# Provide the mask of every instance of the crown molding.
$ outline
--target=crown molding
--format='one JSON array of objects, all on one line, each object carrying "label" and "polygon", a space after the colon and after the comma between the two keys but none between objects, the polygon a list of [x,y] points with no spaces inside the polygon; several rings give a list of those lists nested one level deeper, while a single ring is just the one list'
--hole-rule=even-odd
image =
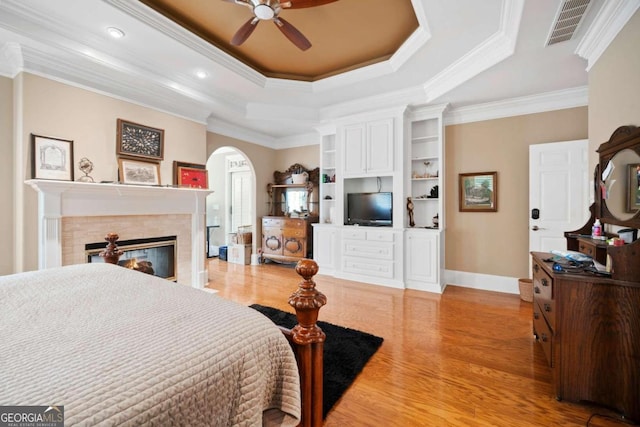
[{"label": "crown molding", "polygon": [[296,135],[294,136],[281,138],[277,139],[277,149],[285,149],[298,147],[315,145],[319,145],[321,141],[321,136],[317,133],[308,133],[306,134]]},{"label": "crown molding", "polygon": [[514,98],[507,100],[485,103],[451,109],[445,114],[444,121],[445,125],[451,125],[482,121],[529,114],[539,113],[570,108],[580,107],[588,105],[588,87],[584,86],[570,89],[544,93],[535,95]]},{"label": "crown molding", "polygon": [[24,61],[21,46],[17,43],[13,42],[9,42],[3,44],[0,48],[0,58],[4,59],[0,61],[0,75],[11,78],[13,78],[24,69]]},{"label": "crown molding", "polygon": [[372,111],[385,110],[390,106],[401,105],[420,104],[425,102],[424,98],[424,94],[420,86],[396,91],[383,93],[379,95],[359,99],[342,103],[335,104],[320,110],[320,120],[327,121],[337,119],[347,116],[352,116],[356,114]]},{"label": "crown molding", "polygon": [[579,56],[587,60],[587,65],[586,70],[589,71],[629,20],[633,16],[640,6],[640,1],[636,0],[607,0],[600,10],[578,45],[575,52]]},{"label": "crown molding", "polygon": [[114,7],[153,28],[157,29],[164,34],[179,43],[199,53],[220,65],[261,87],[265,87],[267,82],[267,78],[255,70],[228,54],[197,36],[174,22],[148,7],[141,2],[125,0],[102,0],[106,3]]},{"label": "crown molding", "polygon": [[273,149],[277,149],[278,147],[277,139],[259,132],[253,131],[237,125],[215,117],[209,117],[207,121],[207,131],[232,138],[262,146]]},{"label": "crown molding", "polygon": [[524,0],[503,0],[501,11],[500,25],[498,31],[475,48],[443,70],[423,85],[427,103],[431,102],[451,90],[512,55],[514,52],[522,14],[524,7]]}]

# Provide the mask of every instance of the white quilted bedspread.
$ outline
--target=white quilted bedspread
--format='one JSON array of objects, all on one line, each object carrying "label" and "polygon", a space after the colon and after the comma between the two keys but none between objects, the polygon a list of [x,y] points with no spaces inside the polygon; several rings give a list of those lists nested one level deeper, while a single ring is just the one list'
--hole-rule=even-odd
[{"label": "white quilted bedspread", "polygon": [[0,277],[0,405],[64,405],[66,425],[96,426],[100,425],[217,426],[260,426],[267,414],[265,424],[296,425],[300,416],[299,377],[294,355],[286,339],[270,320],[252,309],[207,293],[145,274],[108,264],[85,264]]}]

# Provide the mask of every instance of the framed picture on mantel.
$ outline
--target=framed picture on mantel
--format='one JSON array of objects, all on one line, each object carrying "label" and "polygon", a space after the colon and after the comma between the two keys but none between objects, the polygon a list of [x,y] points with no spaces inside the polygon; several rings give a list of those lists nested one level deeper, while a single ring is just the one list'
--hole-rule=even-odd
[{"label": "framed picture on mantel", "polygon": [[32,142],[32,178],[37,179],[43,179],[69,181],[73,181],[74,177],[73,158],[73,141],[39,135],[31,134]]},{"label": "framed picture on mantel", "polygon": [[459,211],[464,212],[497,212],[497,172],[480,172],[478,173],[463,173],[459,174]]}]

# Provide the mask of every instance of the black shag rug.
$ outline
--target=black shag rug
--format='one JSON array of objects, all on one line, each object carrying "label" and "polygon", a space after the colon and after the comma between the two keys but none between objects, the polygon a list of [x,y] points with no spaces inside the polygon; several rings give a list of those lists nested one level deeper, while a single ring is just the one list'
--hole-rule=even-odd
[{"label": "black shag rug", "polygon": [[[339,326],[318,320],[318,325],[326,335],[326,340],[324,344],[323,395],[323,419],[357,376],[371,357],[382,344],[383,338],[359,331]],[[294,314],[289,313],[270,307],[263,306],[258,304],[254,304],[250,307],[262,313],[276,324],[290,329],[296,325],[297,321]]]}]

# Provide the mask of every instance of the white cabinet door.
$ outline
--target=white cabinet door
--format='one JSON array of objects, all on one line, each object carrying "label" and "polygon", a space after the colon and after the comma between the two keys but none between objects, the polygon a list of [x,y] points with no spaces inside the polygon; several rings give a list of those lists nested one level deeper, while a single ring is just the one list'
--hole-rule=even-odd
[{"label": "white cabinet door", "polygon": [[385,119],[367,123],[366,167],[368,174],[376,175],[393,172],[393,119]]},{"label": "white cabinet door", "polygon": [[345,126],[342,130],[342,145],[343,173],[344,177],[357,176],[376,176],[393,172],[394,147],[393,140],[394,135],[393,118]]},{"label": "white cabinet door", "polygon": [[439,286],[439,249],[438,238],[439,234],[416,230],[416,231],[409,230],[406,234],[405,243],[406,275],[407,287],[414,289],[418,289],[430,291],[435,291],[434,284]]},{"label": "white cabinet door", "polygon": [[337,231],[335,227],[324,225],[313,225],[313,241],[314,245],[313,252],[313,257],[319,267],[319,274],[331,275],[334,274],[336,267],[337,251],[339,246],[336,240],[337,236]]},{"label": "white cabinet door", "polygon": [[358,176],[366,173],[365,157],[366,147],[366,129],[364,124],[353,125],[345,126],[342,131],[343,176]]}]

